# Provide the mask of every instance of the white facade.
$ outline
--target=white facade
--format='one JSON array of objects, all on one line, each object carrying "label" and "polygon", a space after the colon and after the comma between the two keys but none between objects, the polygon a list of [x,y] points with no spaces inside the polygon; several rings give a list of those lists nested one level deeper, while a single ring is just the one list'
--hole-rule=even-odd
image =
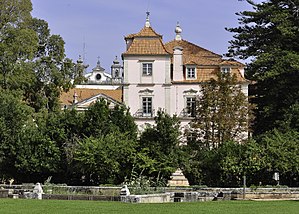
[{"label": "white facade", "polygon": [[[170,98],[170,56],[144,56],[139,58],[137,57],[129,57],[124,59],[124,75],[125,79],[124,94],[124,103],[130,107],[131,114],[136,116],[141,111],[143,107],[142,102],[142,98],[148,97],[152,98],[152,106],[150,110],[153,114],[160,108],[164,110],[169,113],[171,113]],[[152,75],[143,75],[143,66],[148,63],[152,64]]]},{"label": "white facade", "polygon": [[176,115],[180,117],[183,126],[187,124],[191,121],[195,108],[195,97],[199,95],[201,89],[201,85],[217,75],[215,74],[223,70],[236,74],[246,96],[248,93],[248,84],[244,77],[244,65],[238,62],[229,60],[225,60],[219,55],[191,43],[182,39],[181,35],[182,31],[178,24],[175,30],[176,35],[174,40],[164,44],[162,40],[162,36],[158,34],[151,28],[148,16],[144,27],[138,34],[131,34],[125,38],[127,46],[127,50],[123,54],[124,76],[123,99],[124,104],[129,107],[131,113],[135,118],[136,123],[142,128],[146,123],[153,124],[153,119],[159,109],[163,110],[170,115]]}]

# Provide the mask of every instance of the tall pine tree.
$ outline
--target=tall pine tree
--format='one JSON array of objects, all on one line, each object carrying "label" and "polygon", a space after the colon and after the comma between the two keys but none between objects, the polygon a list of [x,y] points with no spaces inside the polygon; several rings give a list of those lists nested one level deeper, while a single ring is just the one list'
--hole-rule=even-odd
[{"label": "tall pine tree", "polygon": [[253,1],[247,0],[253,7],[253,11],[244,11],[238,14],[241,17],[239,19],[240,27],[226,29],[235,34],[230,47],[229,53],[244,59],[251,59],[246,74],[248,78],[256,81],[253,93],[256,97],[257,109],[256,116],[255,133],[258,134],[277,128],[284,130],[294,129],[298,131],[299,111],[299,36],[299,0],[271,0],[263,2],[259,4],[253,3]]}]

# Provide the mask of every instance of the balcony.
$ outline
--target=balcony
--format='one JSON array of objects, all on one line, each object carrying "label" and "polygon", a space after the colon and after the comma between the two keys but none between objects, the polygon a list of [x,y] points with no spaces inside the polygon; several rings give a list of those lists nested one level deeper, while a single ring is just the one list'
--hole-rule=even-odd
[{"label": "balcony", "polygon": [[185,108],[180,112],[179,117],[184,118],[194,118],[196,114],[195,109],[192,109],[187,107]]},{"label": "balcony", "polygon": [[143,109],[138,109],[133,115],[133,117],[138,118],[153,118],[155,115],[155,111],[153,108],[152,110],[148,112],[144,112]]}]

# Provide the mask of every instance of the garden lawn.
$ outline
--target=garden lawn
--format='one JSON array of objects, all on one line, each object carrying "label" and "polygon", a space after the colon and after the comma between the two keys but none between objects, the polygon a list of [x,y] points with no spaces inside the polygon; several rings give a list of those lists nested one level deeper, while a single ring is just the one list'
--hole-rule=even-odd
[{"label": "garden lawn", "polygon": [[189,214],[196,213],[239,214],[283,214],[299,213],[299,201],[228,201],[208,202],[186,203],[175,203],[153,204],[132,204],[117,202],[82,201],[35,200],[17,199],[0,199],[0,213],[3,214],[41,214],[62,214],[66,213],[68,214],[85,213],[89,214],[100,213],[141,214],[177,213],[180,214],[184,213]]}]

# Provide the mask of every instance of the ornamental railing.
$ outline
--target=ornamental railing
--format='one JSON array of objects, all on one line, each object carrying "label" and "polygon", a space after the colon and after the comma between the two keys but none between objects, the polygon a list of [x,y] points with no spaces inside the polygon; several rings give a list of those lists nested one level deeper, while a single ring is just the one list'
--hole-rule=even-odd
[{"label": "ornamental railing", "polygon": [[186,108],[188,107],[184,108],[182,108],[184,109],[180,112],[179,117],[187,117],[194,118],[196,113],[195,110],[194,110],[190,108]]},{"label": "ornamental railing", "polygon": [[133,115],[133,117],[138,118],[151,118],[155,116],[155,111],[153,108],[152,111],[146,112],[143,111],[143,109],[138,109]]}]

